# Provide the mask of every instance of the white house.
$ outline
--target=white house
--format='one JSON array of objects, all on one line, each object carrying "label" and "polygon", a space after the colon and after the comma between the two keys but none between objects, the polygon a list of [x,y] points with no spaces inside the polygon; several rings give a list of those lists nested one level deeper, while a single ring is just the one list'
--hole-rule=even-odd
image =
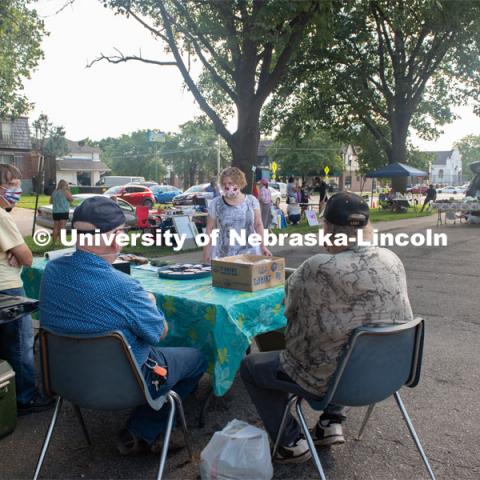
[{"label": "white house", "polygon": [[110,170],[107,165],[100,161],[100,149],[86,145],[81,142],[76,142],[66,139],[68,151],[63,157],[56,160],[57,166],[57,183],[61,178],[74,185],[93,186],[99,181],[100,175]]},{"label": "white house", "polygon": [[431,166],[431,181],[435,184],[442,184],[457,185],[462,183],[462,155],[456,147],[451,150],[447,151],[428,152],[435,154],[435,159]]}]

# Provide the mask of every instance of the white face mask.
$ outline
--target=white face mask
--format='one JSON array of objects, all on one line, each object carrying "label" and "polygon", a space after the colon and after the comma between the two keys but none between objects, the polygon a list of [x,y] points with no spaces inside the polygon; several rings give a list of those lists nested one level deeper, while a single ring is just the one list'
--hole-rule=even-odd
[{"label": "white face mask", "polygon": [[225,197],[232,199],[236,197],[240,194],[240,190],[237,185],[231,185],[233,186],[224,187],[224,193]]}]

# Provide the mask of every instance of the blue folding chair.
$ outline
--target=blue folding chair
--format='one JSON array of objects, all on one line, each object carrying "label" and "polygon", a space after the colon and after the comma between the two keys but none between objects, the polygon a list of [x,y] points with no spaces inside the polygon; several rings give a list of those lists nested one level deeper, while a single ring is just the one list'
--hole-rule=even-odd
[{"label": "blue folding chair", "polygon": [[[410,433],[432,480],[436,480],[434,474],[398,392],[402,386],[415,387],[419,382],[423,352],[424,322],[420,317],[404,324],[380,327],[362,327],[354,329],[325,396],[314,401],[308,400],[309,405],[315,410],[323,411],[329,403],[345,406],[369,406],[358,436],[359,441],[373,410],[375,404],[393,395],[404,418]],[[294,404],[304,434],[321,479],[327,480],[301,408],[302,397],[294,395],[290,399],[285,409],[272,452],[272,457],[274,456],[285,427],[288,412]]]},{"label": "blue folding chair", "polygon": [[99,335],[69,335],[59,334],[44,328],[40,328],[40,343],[43,379],[46,394],[50,396],[58,395],[54,411],[37,464],[33,480],[38,478],[64,398],[73,404],[88,445],[92,444],[80,409],[84,408],[107,411],[128,409],[147,404],[157,412],[168,400],[170,409],[158,471],[157,480],[162,479],[175,414],[178,409],[180,419],[190,457],[192,459],[192,450],[181,399],[173,390],[155,400],[151,397],[143,376],[135,360],[130,347],[121,332],[115,331]]}]

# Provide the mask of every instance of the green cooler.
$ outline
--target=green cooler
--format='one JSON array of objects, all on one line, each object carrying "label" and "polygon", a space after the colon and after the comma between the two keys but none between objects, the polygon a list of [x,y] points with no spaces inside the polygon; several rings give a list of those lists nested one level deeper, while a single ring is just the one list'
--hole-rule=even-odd
[{"label": "green cooler", "polygon": [[15,381],[15,373],[7,361],[0,360],[0,438],[12,433],[15,428],[17,415]]}]

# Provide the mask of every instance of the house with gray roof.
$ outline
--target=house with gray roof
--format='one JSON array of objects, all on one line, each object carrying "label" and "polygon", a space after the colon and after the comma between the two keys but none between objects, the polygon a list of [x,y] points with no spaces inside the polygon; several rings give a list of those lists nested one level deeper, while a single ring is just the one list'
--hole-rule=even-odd
[{"label": "house with gray roof", "polygon": [[3,163],[15,165],[22,172],[22,188],[25,193],[32,193],[32,180],[36,166],[36,158],[32,153],[32,146],[27,117],[20,117],[14,120],[6,120],[0,119],[0,163]]},{"label": "house with gray roof", "polygon": [[94,186],[100,180],[100,176],[110,170],[107,165],[100,161],[100,148],[90,146],[81,141],[77,142],[66,139],[68,151],[64,156],[56,159],[57,175],[57,183],[62,178],[72,185],[87,186]]},{"label": "house with gray roof", "polygon": [[435,158],[431,166],[431,182],[435,184],[439,184],[458,185],[462,183],[462,155],[456,147],[451,150],[445,151],[427,152],[435,154]]}]

